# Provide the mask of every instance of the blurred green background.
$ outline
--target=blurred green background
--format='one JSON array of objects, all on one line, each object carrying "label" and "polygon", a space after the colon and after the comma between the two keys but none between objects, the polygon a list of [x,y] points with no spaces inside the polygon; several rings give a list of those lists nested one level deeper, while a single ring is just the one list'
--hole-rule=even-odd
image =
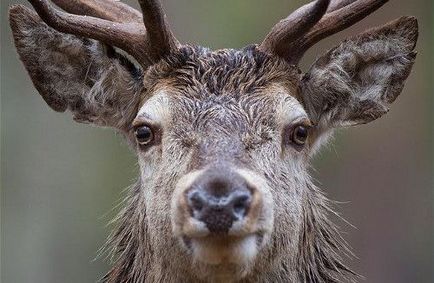
[{"label": "blurred green background", "polygon": [[[74,123],[69,115],[57,113],[49,109],[33,87],[15,52],[7,20],[7,6],[25,1],[1,0],[1,268],[1,283],[26,282],[94,282],[107,271],[109,265],[102,259],[93,260],[111,228],[105,226],[119,208],[112,210],[123,195],[122,190],[133,182],[137,172],[136,160],[123,141],[111,131]],[[419,19],[420,27],[417,61],[401,97],[397,100],[388,115],[368,125],[339,132],[333,146],[323,150],[315,160],[315,177],[332,199],[342,201],[339,210],[356,229],[344,225],[346,237],[358,258],[349,263],[370,282],[433,282],[433,139],[433,27],[433,0],[392,0],[386,6],[354,27],[322,42],[311,49],[302,63],[304,69],[320,54],[346,36],[386,22],[402,15],[415,15]],[[193,0],[165,0],[163,4],[177,36],[182,42],[197,43],[214,48],[239,48],[251,43],[260,42],[272,25],[304,2],[293,0],[225,0],[215,1]]]}]

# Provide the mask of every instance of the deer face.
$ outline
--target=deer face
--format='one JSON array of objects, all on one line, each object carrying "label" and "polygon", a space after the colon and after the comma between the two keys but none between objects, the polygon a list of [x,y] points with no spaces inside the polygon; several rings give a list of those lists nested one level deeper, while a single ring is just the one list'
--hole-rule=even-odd
[{"label": "deer face", "polygon": [[[265,250],[270,249],[274,218],[281,225],[285,223],[287,235],[291,235],[289,243],[295,241],[300,229],[302,200],[309,149],[308,133],[312,125],[307,113],[299,100],[299,74],[297,69],[276,58],[264,55],[252,47],[241,51],[227,50],[214,52],[201,48],[183,48],[187,66],[181,63],[179,69],[164,73],[157,67],[144,77],[145,82],[155,86],[149,90],[152,94],[140,106],[132,127],[142,173],[143,193],[148,211],[155,219],[147,224],[154,234],[164,238],[167,244],[174,237],[183,253],[189,256],[192,263],[201,267],[199,275],[209,274],[216,267],[232,270],[227,266],[234,266],[239,276],[246,273],[253,267],[256,257]],[[147,132],[146,139],[142,139],[141,132]]]},{"label": "deer face", "polygon": [[[119,2],[110,2],[108,11],[90,5],[82,11],[96,17],[73,18],[52,8],[47,1],[30,1],[43,20],[33,11],[19,5],[10,9],[10,20],[18,52],[36,87],[49,106],[57,111],[71,110],[76,121],[111,127],[123,134],[137,153],[141,175],[119,220],[120,224],[110,242],[119,258],[106,279],[111,282],[140,282],[145,280],[167,282],[189,281],[200,278],[208,281],[231,280],[314,282],[335,282],[338,277],[349,272],[338,255],[343,245],[336,228],[326,219],[329,212],[328,202],[310,180],[308,173],[309,159],[335,128],[369,122],[385,114],[402,89],[414,61],[417,26],[415,18],[405,17],[346,40],[320,57],[305,74],[295,66],[305,50],[325,35],[341,29],[382,5],[382,1],[370,1],[364,6],[358,1],[333,2],[321,0],[308,4],[274,27],[262,44],[250,46],[238,51],[228,49],[216,51],[179,44],[170,31],[157,1],[140,1],[147,31],[140,24],[141,14]],[[55,0],[56,4],[69,11],[78,13],[67,1]],[[125,50],[137,60],[136,64],[111,45]]]}]

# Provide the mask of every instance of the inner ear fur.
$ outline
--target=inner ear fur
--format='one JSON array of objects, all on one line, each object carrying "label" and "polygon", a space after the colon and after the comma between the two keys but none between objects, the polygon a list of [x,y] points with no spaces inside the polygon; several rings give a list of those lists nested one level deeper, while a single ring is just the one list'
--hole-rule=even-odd
[{"label": "inner ear fur", "polygon": [[9,17],[15,44],[20,58],[29,74],[34,85],[47,104],[55,111],[62,112],[68,110],[72,112],[75,121],[113,127],[121,129],[125,128],[134,117],[142,87],[141,70],[137,68],[123,56],[117,53],[112,47],[103,45],[97,41],[61,33],[47,26],[34,11],[23,6],[17,5],[10,8]]},{"label": "inner ear fur", "polygon": [[402,17],[385,25],[367,31],[354,37],[348,38],[319,58],[304,76],[301,83],[302,95],[305,106],[314,122],[322,127],[331,127],[352,125],[371,122],[389,111],[389,106],[397,97],[401,93],[404,83],[410,72],[416,56],[415,47],[418,34],[417,20],[413,17]]}]

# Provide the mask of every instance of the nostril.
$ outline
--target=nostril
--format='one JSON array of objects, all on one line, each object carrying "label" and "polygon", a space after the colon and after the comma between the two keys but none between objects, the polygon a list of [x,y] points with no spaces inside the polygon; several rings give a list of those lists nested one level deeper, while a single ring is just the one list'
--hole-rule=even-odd
[{"label": "nostril", "polygon": [[200,213],[204,207],[206,201],[202,195],[199,191],[193,191],[193,192],[189,194],[188,199],[189,205],[193,211],[193,213]]},{"label": "nostril", "polygon": [[244,212],[246,208],[246,204],[248,200],[248,196],[242,196],[236,200],[234,204],[234,208],[235,212],[240,214]]},{"label": "nostril", "polygon": [[242,192],[234,196],[232,203],[233,203],[233,211],[235,215],[238,219],[245,217],[248,212],[250,206],[251,200],[251,194],[246,192]]}]

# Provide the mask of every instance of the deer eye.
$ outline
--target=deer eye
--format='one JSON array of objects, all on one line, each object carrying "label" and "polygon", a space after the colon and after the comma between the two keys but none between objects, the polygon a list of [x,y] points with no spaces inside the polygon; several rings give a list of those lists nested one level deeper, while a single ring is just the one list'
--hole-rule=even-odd
[{"label": "deer eye", "polygon": [[301,125],[297,126],[293,130],[291,138],[293,143],[300,146],[304,145],[308,137],[309,131],[308,127]]},{"label": "deer eye", "polygon": [[137,141],[140,145],[146,145],[152,142],[154,136],[153,132],[151,128],[147,126],[140,126],[135,130],[135,134]]}]

